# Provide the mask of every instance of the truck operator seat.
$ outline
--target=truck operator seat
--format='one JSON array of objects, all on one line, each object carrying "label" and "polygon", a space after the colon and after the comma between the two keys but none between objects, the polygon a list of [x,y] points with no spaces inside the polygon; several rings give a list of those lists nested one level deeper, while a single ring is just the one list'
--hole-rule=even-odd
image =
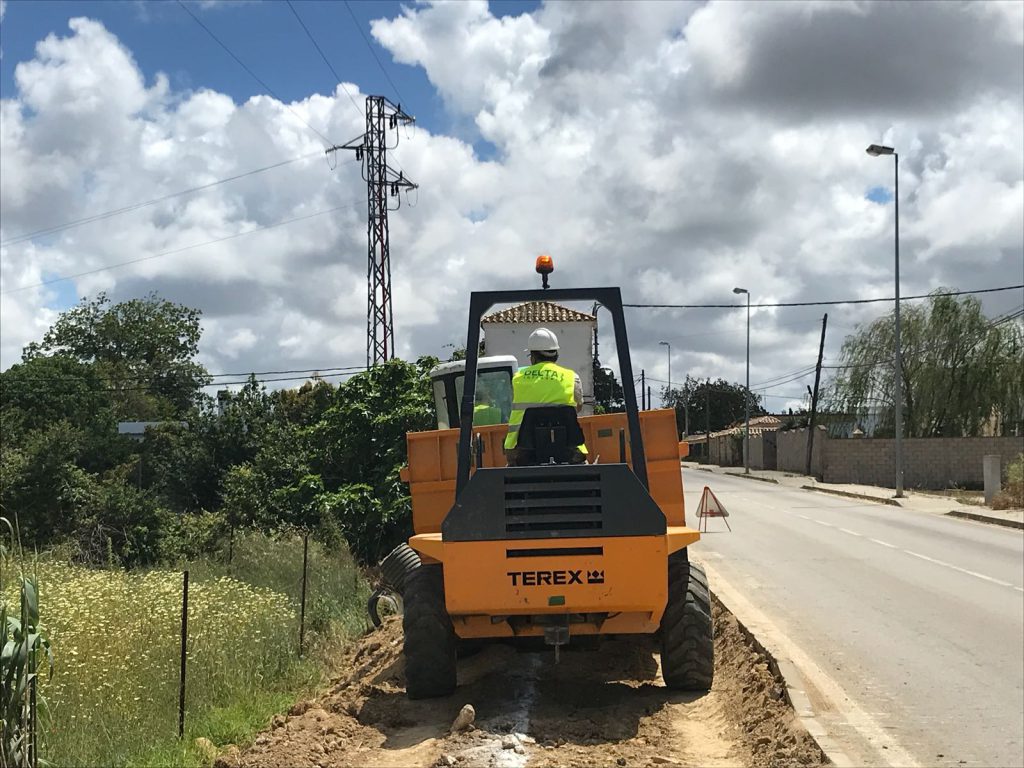
[{"label": "truck operator seat", "polygon": [[568,405],[553,405],[541,407],[530,407],[525,410],[519,432],[517,447],[520,452],[517,464],[521,466],[548,464],[566,464],[570,463],[576,447],[585,443],[583,432],[579,424],[575,407]]}]

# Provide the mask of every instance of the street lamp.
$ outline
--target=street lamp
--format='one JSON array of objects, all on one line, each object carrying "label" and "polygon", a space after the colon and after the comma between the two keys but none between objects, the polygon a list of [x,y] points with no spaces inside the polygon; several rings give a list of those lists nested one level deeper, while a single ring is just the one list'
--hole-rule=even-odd
[{"label": "street lamp", "polygon": [[894,357],[895,401],[895,425],[896,498],[902,498],[904,486],[902,446],[902,407],[903,403],[900,300],[899,243],[898,172],[898,154],[893,147],[871,144],[866,151],[869,155],[876,157],[886,155],[892,155],[894,159],[894,177],[895,231],[895,353]]},{"label": "street lamp", "polygon": [[746,357],[746,381],[745,404],[745,425],[744,448],[744,470],[745,474],[749,474],[749,447],[750,425],[750,307],[750,294],[748,290],[736,286],[733,290],[734,294],[746,294],[747,298],[747,324]]}]

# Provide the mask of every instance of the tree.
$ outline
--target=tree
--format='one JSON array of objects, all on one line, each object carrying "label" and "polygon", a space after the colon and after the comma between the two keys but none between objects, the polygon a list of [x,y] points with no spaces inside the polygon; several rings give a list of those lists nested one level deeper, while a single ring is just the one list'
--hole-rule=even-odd
[{"label": "tree", "polygon": [[314,378],[314,380],[305,382],[297,389],[285,389],[273,391],[270,396],[270,403],[275,419],[298,426],[307,427],[319,422],[333,402],[335,387],[323,379]]},{"label": "tree", "polygon": [[766,413],[759,396],[749,393],[743,385],[730,383],[723,379],[701,381],[688,375],[682,385],[671,389],[663,388],[661,395],[664,405],[675,410],[678,429],[681,435],[685,429],[685,406],[689,406],[689,421],[690,433],[704,432],[706,428],[713,432],[727,428],[731,425],[744,420],[748,397],[750,404],[750,414],[752,418]]},{"label": "tree", "polygon": [[[910,437],[949,436],[978,436],[991,427],[998,433],[1018,434],[1024,422],[1024,384],[1020,373],[1024,365],[1024,330],[1017,314],[992,320],[985,316],[976,297],[931,296],[925,304],[907,304],[902,311],[902,369],[904,434]],[[891,313],[859,328],[843,342],[838,372],[826,388],[830,409],[862,419],[873,411],[879,420],[876,435],[894,435],[895,389],[891,351],[895,346],[895,315]]]},{"label": "tree", "polygon": [[620,412],[624,410],[624,400],[623,389],[610,369],[602,367],[595,361],[593,369],[595,408],[595,413],[605,413]]},{"label": "tree", "polygon": [[407,460],[405,438],[406,432],[432,429],[436,423],[428,372],[436,360],[422,357],[416,364],[393,360],[352,377],[337,388],[334,403],[320,423],[309,430],[309,437],[316,449],[312,456],[313,469],[322,477],[326,493],[323,501],[337,511],[345,536],[354,554],[365,562],[375,562],[411,531],[411,509],[407,486],[399,479],[399,471]]},{"label": "tree", "polygon": [[123,461],[130,454],[130,447],[117,436],[112,396],[102,378],[92,366],[63,355],[40,357],[15,365],[0,374],[0,421],[3,441],[10,446],[23,444],[32,432],[48,429],[62,420],[80,432],[81,449],[77,459],[81,466],[90,471],[103,471]]},{"label": "tree", "polygon": [[81,430],[62,420],[30,432],[19,446],[5,440],[0,441],[0,514],[19,523],[21,536],[26,546],[42,547],[72,534],[81,522],[83,509],[91,504],[97,493],[97,485],[94,477],[77,466],[85,436]]},{"label": "tree", "polygon": [[179,416],[196,403],[200,387],[209,381],[205,369],[195,361],[200,337],[199,311],[160,298],[154,293],[143,298],[112,304],[106,294],[100,293],[94,300],[84,299],[76,306],[62,313],[40,342],[33,342],[24,349],[23,359],[26,363],[41,356],[59,355],[94,365],[97,372],[116,393],[118,418],[159,419]]}]

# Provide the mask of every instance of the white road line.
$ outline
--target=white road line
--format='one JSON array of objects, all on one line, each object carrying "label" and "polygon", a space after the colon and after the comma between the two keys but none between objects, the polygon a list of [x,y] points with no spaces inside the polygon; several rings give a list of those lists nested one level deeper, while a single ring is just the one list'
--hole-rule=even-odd
[{"label": "white road line", "polygon": [[1008,587],[1014,587],[1012,583],[1006,582],[977,572],[962,568],[934,558],[908,550],[903,549],[903,552],[910,555],[929,562],[987,581]]},{"label": "white road line", "polygon": [[[783,667],[795,669],[784,673],[790,694],[806,701],[806,708],[798,705],[797,716],[838,766],[873,765],[911,768],[920,765],[895,739],[889,728],[892,714],[886,713],[879,722],[856,702],[853,692],[848,692],[802,649],[758,607],[749,599],[747,593],[728,584],[716,568],[705,563],[705,569],[716,594]],[[852,742],[839,723],[853,728],[873,755],[860,754],[853,759],[845,753],[852,747],[860,753],[863,746]],[[838,724],[829,714],[838,715]]]},{"label": "white road line", "polygon": [[813,519],[808,516],[802,514],[796,513],[796,516],[802,519],[806,520],[810,520]]},{"label": "white road line", "polygon": [[1017,591],[1024,592],[1024,587],[1016,586],[1012,587]]},{"label": "white road line", "polygon": [[838,530],[839,530],[850,535],[860,537],[863,535],[859,533],[845,528],[840,527]]},{"label": "white road line", "polygon": [[828,527],[835,527],[833,524],[822,521],[815,519],[811,520],[820,525]]},{"label": "white road line", "polygon": [[880,545],[893,549],[897,549],[897,546],[887,542],[873,538],[869,538],[869,540]]}]

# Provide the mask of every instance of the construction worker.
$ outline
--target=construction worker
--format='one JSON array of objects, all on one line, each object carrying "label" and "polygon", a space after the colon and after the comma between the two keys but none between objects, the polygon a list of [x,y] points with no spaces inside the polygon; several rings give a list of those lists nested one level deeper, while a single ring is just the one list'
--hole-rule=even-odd
[{"label": "construction worker", "polygon": [[476,393],[476,403],[474,407],[473,420],[473,426],[482,426],[493,425],[502,423],[502,416],[501,411],[496,402],[492,391],[485,377],[478,378]]},{"label": "construction worker", "polygon": [[[582,388],[579,376],[570,369],[557,365],[559,345],[556,335],[548,328],[539,328],[530,335],[526,351],[530,354],[530,365],[519,369],[512,380],[513,396],[512,410],[509,420],[509,430],[504,446],[510,466],[517,466],[525,458],[517,448],[519,426],[522,422],[525,410],[532,406],[557,405],[572,405],[579,412],[582,407]],[[575,464],[586,463],[586,445],[580,445],[573,451],[570,461]]]}]

